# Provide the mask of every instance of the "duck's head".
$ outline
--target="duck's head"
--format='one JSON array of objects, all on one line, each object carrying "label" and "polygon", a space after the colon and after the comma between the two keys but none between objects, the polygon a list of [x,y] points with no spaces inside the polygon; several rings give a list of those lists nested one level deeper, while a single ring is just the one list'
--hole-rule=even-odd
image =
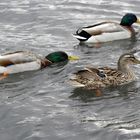
[{"label": "duck's head", "polygon": [[80,59],[76,56],[68,56],[68,54],[62,51],[57,51],[52,53],[51,53],[46,56],[45,58],[51,62],[53,63],[57,63],[66,61],[71,60],[76,60]]},{"label": "duck's head", "polygon": [[129,64],[130,65],[133,65],[140,64],[140,51],[135,52],[137,51],[132,51],[134,52],[126,53],[120,56],[118,63],[118,69],[122,70],[123,68],[127,68]]},{"label": "duck's head", "polygon": [[121,21],[120,25],[126,26],[130,26],[134,23],[136,23],[140,24],[140,19],[137,18],[135,14],[131,13],[126,13],[128,14],[124,15]]}]

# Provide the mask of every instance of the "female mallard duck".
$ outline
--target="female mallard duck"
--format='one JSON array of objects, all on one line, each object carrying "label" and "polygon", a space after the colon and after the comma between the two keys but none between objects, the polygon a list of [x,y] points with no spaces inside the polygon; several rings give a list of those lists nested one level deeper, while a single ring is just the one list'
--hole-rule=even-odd
[{"label": "female mallard duck", "polygon": [[135,80],[136,77],[132,70],[130,69],[129,65],[140,64],[140,57],[138,60],[138,53],[134,52],[129,53],[123,54],[122,57],[121,55],[118,61],[118,67],[115,69],[107,67],[103,67],[99,68],[88,67],[83,70],[77,71],[79,72],[74,73],[74,77],[73,75],[70,80],[71,81],[73,85],[80,87],[84,87],[88,89],[97,89],[105,87],[112,86],[121,85],[132,81]]},{"label": "female mallard duck", "polygon": [[120,23],[120,24],[115,22],[109,21],[107,21],[92,25],[93,26],[83,27],[77,30],[76,34],[72,35],[80,41],[84,43],[102,43],[116,40],[127,39],[133,37],[131,36],[135,36],[136,33],[134,29],[131,25],[134,23],[139,23],[140,25],[140,19],[137,18],[136,15],[135,15],[131,13],[126,13],[128,14],[124,15]]},{"label": "female mallard duck", "polygon": [[65,52],[61,51],[54,52],[49,54],[44,58],[40,57],[42,56],[36,56],[38,55],[31,53],[33,52],[25,51],[15,51],[17,52],[8,53],[1,55],[0,56],[0,74],[4,74],[4,75],[16,73],[27,71],[37,70],[40,69],[44,68],[50,65],[55,63],[62,62],[70,60],[76,60],[79,58],[75,56],[68,56]]}]

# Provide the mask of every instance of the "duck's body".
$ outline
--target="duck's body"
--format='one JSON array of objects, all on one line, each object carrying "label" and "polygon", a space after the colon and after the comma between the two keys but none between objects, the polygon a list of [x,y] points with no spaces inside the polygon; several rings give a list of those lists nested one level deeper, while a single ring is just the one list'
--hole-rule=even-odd
[{"label": "duck's body", "polygon": [[82,42],[91,43],[101,43],[113,41],[118,40],[126,39],[131,38],[134,34],[135,36],[135,32],[134,32],[133,28],[127,27],[122,26],[115,22],[101,22],[103,23],[96,24],[92,26],[84,27],[83,28],[78,30],[76,35],[73,36],[75,37]]},{"label": "duck's body", "polygon": [[[2,55],[0,55],[0,72],[1,74],[5,72],[8,72],[8,74],[18,73],[20,72],[29,71],[41,69],[42,65],[43,58],[40,57],[30,52],[26,51],[19,51],[17,52],[9,53]],[[49,64],[48,65],[51,63],[48,59],[48,61],[44,61]]]},{"label": "duck's body", "polygon": [[88,67],[83,70],[77,71],[79,72],[74,73],[74,77],[71,78],[71,81],[75,86],[88,88],[89,89],[93,89],[102,88],[110,86],[115,86],[125,84],[129,82],[133,81],[137,78],[136,77],[132,70],[130,69],[129,64],[140,64],[140,60],[136,59],[134,55],[130,54],[125,54],[121,56],[118,62],[118,68],[115,69],[107,67],[96,68],[92,67]]},{"label": "duck's body", "polygon": [[98,23],[91,26],[83,27],[77,30],[76,34],[74,34],[74,37],[78,39],[80,42],[87,43],[102,43],[112,41],[126,39],[133,37],[136,33],[134,29],[131,25],[136,22],[139,23],[140,23],[139,19],[133,14],[126,14],[122,19],[121,23],[119,23],[111,21],[107,21]]},{"label": "duck's body", "polygon": [[[46,67],[54,63],[56,63],[69,60],[69,57],[73,59],[73,58],[73,56],[68,56],[65,52],[57,51],[59,52],[54,52],[49,54],[44,58],[29,51],[18,51],[16,52],[8,53],[1,55],[0,56],[0,74],[6,73],[9,74],[18,73],[28,71],[38,70]],[[78,59],[76,58],[74,58],[74,59]]]}]

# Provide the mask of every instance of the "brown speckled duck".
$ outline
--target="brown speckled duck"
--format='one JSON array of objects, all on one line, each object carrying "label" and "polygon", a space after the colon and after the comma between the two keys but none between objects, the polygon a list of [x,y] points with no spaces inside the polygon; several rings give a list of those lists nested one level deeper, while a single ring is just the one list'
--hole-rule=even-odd
[{"label": "brown speckled duck", "polygon": [[79,87],[84,87],[88,89],[97,89],[111,86],[115,86],[124,84],[132,81],[136,79],[136,77],[134,73],[130,67],[130,65],[133,65],[140,64],[140,52],[129,52],[131,53],[126,53],[120,56],[119,60],[118,61],[118,65],[116,69],[114,68],[104,67],[98,68],[90,67],[86,67],[86,68],[75,73],[74,74],[70,79],[70,81],[74,86]]}]

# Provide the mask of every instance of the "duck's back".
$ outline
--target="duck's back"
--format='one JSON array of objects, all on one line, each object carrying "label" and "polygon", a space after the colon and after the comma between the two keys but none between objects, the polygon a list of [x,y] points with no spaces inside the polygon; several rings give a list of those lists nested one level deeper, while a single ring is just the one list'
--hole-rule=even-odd
[{"label": "duck's back", "polygon": [[[76,86],[81,86],[86,87],[92,89],[100,88],[105,87],[112,86],[121,85],[125,83],[130,82],[127,76],[128,75],[126,75],[120,71],[119,71],[116,69],[111,68],[107,67],[97,68],[88,67],[88,68],[79,71],[74,74],[75,76],[70,80],[78,83],[75,84],[77,84]],[[79,85],[78,84],[79,82]]]},{"label": "duck's back", "polygon": [[92,35],[98,35],[100,32],[100,34],[106,32],[118,32],[123,30],[124,28],[121,26],[119,26],[121,25],[115,22],[101,22],[103,23],[98,23],[94,25],[91,26],[83,27],[83,30],[91,34]]},{"label": "duck's back", "polygon": [[36,61],[37,58],[36,55],[32,54],[34,53],[23,51],[17,51],[19,52],[8,53],[1,55],[0,56],[0,65],[2,66],[6,66],[12,64],[16,64],[29,62]]}]

